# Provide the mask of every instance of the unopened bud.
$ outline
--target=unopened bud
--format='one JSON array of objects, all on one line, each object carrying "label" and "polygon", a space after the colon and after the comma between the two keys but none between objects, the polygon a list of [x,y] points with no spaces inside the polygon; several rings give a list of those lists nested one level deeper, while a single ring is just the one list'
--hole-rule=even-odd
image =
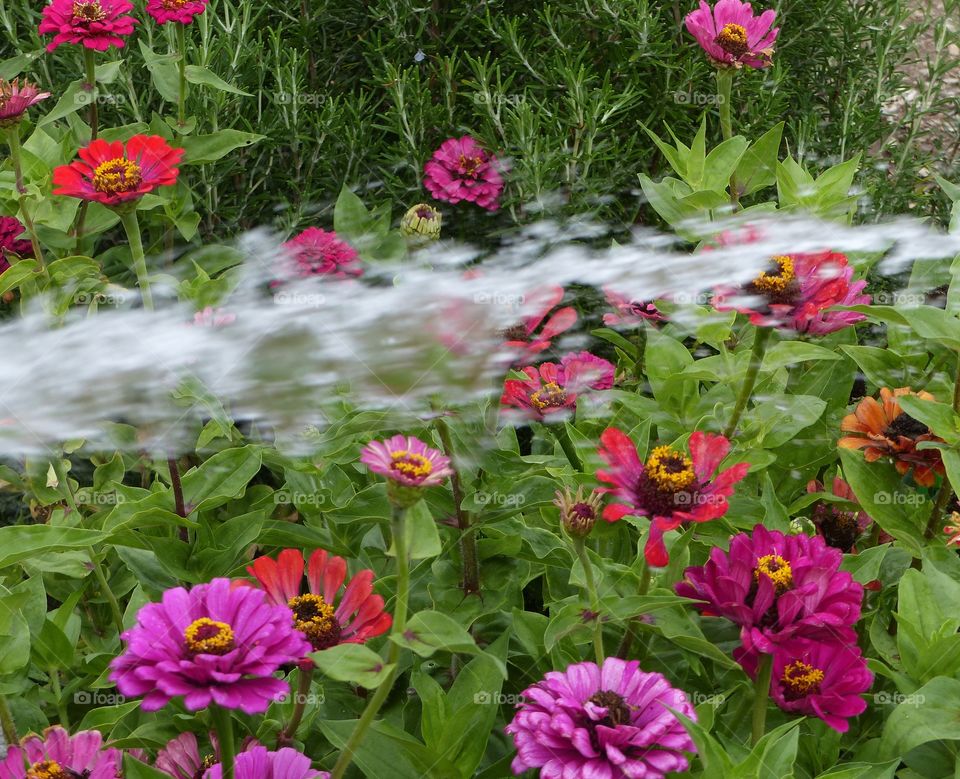
[{"label": "unopened bud", "polygon": [[401,220],[400,229],[401,234],[408,238],[416,239],[423,242],[435,240],[440,236],[442,220],[442,215],[438,210],[427,204],[418,204],[409,209]]},{"label": "unopened bud", "polygon": [[568,487],[561,491],[557,491],[556,498],[553,502],[559,509],[562,527],[568,535],[574,538],[582,538],[589,535],[599,515],[601,500],[600,492],[593,490],[584,497],[584,489],[581,484],[575,493]]}]

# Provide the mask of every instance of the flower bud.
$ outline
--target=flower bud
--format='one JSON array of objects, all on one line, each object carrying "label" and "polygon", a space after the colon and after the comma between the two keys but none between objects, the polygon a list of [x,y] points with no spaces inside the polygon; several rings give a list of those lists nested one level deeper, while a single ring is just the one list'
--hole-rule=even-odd
[{"label": "flower bud", "polygon": [[408,238],[412,238],[425,243],[439,238],[441,230],[442,214],[430,205],[421,203],[410,208],[401,220],[400,229],[401,234]]},{"label": "flower bud", "polygon": [[599,514],[601,499],[600,494],[597,490],[593,490],[585,497],[582,484],[575,493],[569,488],[556,492],[556,499],[552,502],[559,508],[562,527],[567,534],[573,538],[584,538],[590,534]]}]

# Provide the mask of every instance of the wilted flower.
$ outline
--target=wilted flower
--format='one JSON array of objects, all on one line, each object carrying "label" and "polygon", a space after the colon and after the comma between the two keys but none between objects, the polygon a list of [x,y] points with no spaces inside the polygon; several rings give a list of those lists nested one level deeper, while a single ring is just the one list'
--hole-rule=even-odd
[{"label": "wilted flower", "polygon": [[289,277],[308,278],[314,276],[332,276],[337,278],[358,277],[364,273],[358,262],[358,252],[350,244],[339,238],[336,232],[310,227],[282,245],[286,255],[284,265],[284,276]]},{"label": "wilted flower", "polygon": [[138,22],[134,17],[125,15],[135,7],[130,0],[53,0],[43,10],[43,19],[38,28],[40,35],[53,33],[55,37],[46,49],[51,52],[64,43],[81,44],[87,48],[104,52],[111,46],[122,48],[125,44],[124,37],[130,35]]},{"label": "wilted flower", "polygon": [[705,0],[700,0],[700,8],[685,16],[685,23],[688,30],[696,39],[716,67],[727,67],[740,68],[744,65],[756,69],[768,67],[772,60],[773,46],[780,28],[771,29],[776,15],[774,10],[768,9],[758,17],[754,16],[750,3],[745,3],[738,0],[719,0],[713,9]]},{"label": "wilted flower", "polygon": [[[277,751],[268,751],[265,747],[259,746],[237,755],[235,762],[235,779],[329,779],[330,774],[326,772],[319,772],[312,769],[310,758],[291,748],[283,748]],[[218,764],[211,768],[203,775],[203,779],[222,779],[222,767]]]},{"label": "wilted flower", "polygon": [[515,352],[517,362],[533,361],[540,352],[550,347],[553,338],[570,329],[577,322],[577,314],[573,307],[567,306],[553,311],[563,299],[565,292],[562,286],[553,286],[539,289],[527,297],[526,303],[534,312],[519,323],[503,332],[505,349]]},{"label": "wilted flower", "polygon": [[74,197],[115,207],[136,201],[159,187],[175,184],[179,171],[177,167],[184,154],[183,148],[173,148],[160,136],[133,135],[125,144],[120,141],[109,142],[102,139],[95,140],[78,151],[79,160],[56,168],[53,174],[54,194]]},{"label": "wilted flower", "polygon": [[666,319],[653,302],[633,300],[609,288],[604,288],[604,293],[609,305],[614,308],[615,313],[607,313],[603,315],[603,323],[609,327],[634,325],[644,322],[658,322]]},{"label": "wilted flower", "polygon": [[[860,536],[865,532],[872,522],[871,517],[861,510],[855,511],[838,508],[834,502],[820,501],[814,504],[812,519],[818,533],[823,537],[827,544],[845,553],[851,552]],[[832,495],[858,505],[858,499],[848,484],[841,478],[835,477],[832,482]],[[807,484],[807,493],[825,492],[824,486],[814,479]]]},{"label": "wilted flower", "polygon": [[500,164],[497,158],[482,148],[475,139],[468,135],[458,139],[452,138],[445,141],[426,164],[424,184],[435,199],[455,204],[461,201],[473,202],[487,210],[494,211],[499,208],[498,200],[503,188],[503,182],[499,170]]},{"label": "wilted flower", "polygon": [[147,0],[147,11],[157,23],[162,25],[171,21],[186,25],[191,23],[195,16],[202,14],[205,10],[209,0]]},{"label": "wilted flower", "polygon": [[744,478],[750,466],[746,463],[740,463],[713,475],[731,448],[729,440],[722,436],[695,431],[689,438],[690,455],[668,446],[656,446],[645,463],[641,462],[635,445],[626,434],[610,426],[601,435],[600,457],[609,465],[609,470],[597,470],[597,479],[614,486],[602,488],[601,492],[612,493],[623,502],[607,505],[603,518],[610,523],[628,515],[650,517],[651,523],[645,553],[648,564],[656,566],[666,566],[670,559],[662,539],[664,532],[675,529],[685,522],[705,522],[724,515],[728,509],[727,497],[732,494],[734,485]]},{"label": "wilted flower", "polygon": [[427,204],[421,203],[410,208],[403,217],[400,224],[400,231],[405,237],[427,241],[436,240],[441,235],[442,215],[440,211]]},{"label": "wilted flower", "polygon": [[505,731],[513,737],[518,752],[511,765],[515,776],[531,769],[540,769],[540,777],[555,779],[581,777],[642,777],[646,779],[663,779],[668,773],[688,770],[689,764],[684,752],[696,752],[694,743],[671,709],[695,721],[696,713],[685,693],[672,687],[663,675],[641,671],[639,662],[610,657],[600,667],[590,661],[572,665],[563,672],[548,672],[543,680],[525,690],[518,712]]},{"label": "wilted flower", "polygon": [[5,254],[10,253],[22,257],[33,257],[32,243],[28,240],[19,238],[25,231],[25,227],[14,217],[8,217],[2,216],[0,220],[0,274],[10,266]]},{"label": "wilted flower", "polygon": [[17,78],[10,82],[0,79],[0,129],[9,128],[19,123],[28,109],[34,105],[49,97],[51,93],[47,92],[41,92],[36,86],[25,80],[21,84]]},{"label": "wilted flower", "polygon": [[601,493],[597,490],[592,490],[588,495],[584,496],[584,487],[580,485],[575,493],[568,487],[561,491],[556,491],[556,497],[553,502],[560,510],[561,525],[567,534],[574,538],[582,538],[589,535],[600,513],[601,499]]},{"label": "wilted flower", "polygon": [[58,725],[46,729],[42,736],[30,735],[21,740],[20,745],[10,745],[0,765],[0,778],[5,779],[59,779],[74,776],[92,779],[115,779],[121,773],[121,752],[115,748],[104,749],[102,737],[98,731],[90,730],[79,731],[72,736],[63,728]]},{"label": "wilted flower", "polygon": [[907,396],[913,396],[930,401],[935,399],[930,393],[923,391],[915,393],[908,388],[898,388],[892,391],[883,387],[880,391],[880,402],[871,397],[862,398],[853,413],[844,417],[841,424],[841,431],[854,434],[840,438],[837,445],[842,448],[863,449],[866,461],[873,462],[883,457],[891,457],[898,473],[905,475],[912,470],[913,477],[917,484],[926,487],[933,486],[936,474],[944,475],[944,467],[939,449],[919,449],[918,444],[922,442],[941,442],[940,438],[932,434],[927,426],[902,411],[897,398]]}]

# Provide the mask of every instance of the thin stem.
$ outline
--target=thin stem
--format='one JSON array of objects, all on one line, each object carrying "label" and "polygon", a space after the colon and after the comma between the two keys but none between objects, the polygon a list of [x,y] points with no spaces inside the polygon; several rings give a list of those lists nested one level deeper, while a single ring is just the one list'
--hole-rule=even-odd
[{"label": "thin stem", "polygon": [[149,281],[137,214],[135,208],[120,214],[121,220],[127,236],[132,256],[134,268],[141,291],[144,307],[148,310],[153,310],[153,301]]},{"label": "thin stem", "polygon": [[573,540],[574,548],[583,568],[587,592],[593,613],[594,627],[594,635],[593,639],[595,656],[598,665],[602,665],[605,658],[603,643],[602,623],[600,616],[600,603],[593,570],[583,539],[578,537]]},{"label": "thin stem", "polygon": [[728,140],[733,137],[731,110],[731,99],[732,87],[735,71],[731,68],[719,68],[716,73],[718,106],[723,139]]},{"label": "thin stem", "polygon": [[93,547],[88,547],[87,552],[91,559],[91,565],[101,593],[108,602],[115,625],[118,631],[118,635],[124,633],[123,617],[117,600],[112,590],[109,585],[101,564]]},{"label": "thin stem", "polygon": [[731,418],[722,434],[729,439],[734,434],[743,412],[752,394],[763,358],[765,347],[771,333],[772,329],[768,327],[760,327],[756,332],[749,365],[738,397]]},{"label": "thin stem", "polygon": [[89,122],[91,129],[91,141],[98,138],[99,119],[98,112],[98,104],[96,90],[96,75],[95,54],[93,49],[84,48],[84,59],[86,75],[86,82],[82,88],[89,90],[91,94],[91,98],[89,106]]},{"label": "thin stem", "polygon": [[566,428],[566,424],[562,421],[550,427],[569,462],[576,472],[582,471],[582,463]]},{"label": "thin stem", "polygon": [[311,685],[314,669],[313,661],[309,661],[309,665],[302,664],[298,667],[299,673],[298,683],[292,716],[285,729],[281,732],[278,742],[278,748],[284,744],[288,744],[293,739],[302,720],[305,711]]},{"label": "thin stem", "polygon": [[765,733],[766,717],[768,705],[768,699],[772,673],[772,654],[761,654],[759,661],[754,688],[754,696],[752,718],[752,745],[756,745]]},{"label": "thin stem", "polygon": [[[471,517],[470,513],[462,509],[464,494],[458,469],[454,467],[451,477],[451,483],[455,506],[455,512],[460,533],[460,542],[463,571],[463,575],[461,585],[465,596],[480,594],[480,584],[479,560],[475,535],[471,528]],[[435,424],[446,455],[453,460],[454,452],[448,425],[442,417],[437,417]]]},{"label": "thin stem", "polygon": [[187,55],[186,46],[186,25],[182,24],[177,24],[178,43],[179,53],[179,81],[178,104],[178,123],[181,128],[186,124],[186,114],[185,105],[187,88],[186,71],[186,59]]},{"label": "thin stem", "polygon": [[[357,749],[392,689],[398,673],[398,663],[400,655],[400,645],[392,639],[387,661],[391,669],[370,700],[348,740],[341,751],[338,760],[331,773],[331,779],[341,779],[352,761]],[[394,547],[397,560],[397,598],[391,639],[401,638],[405,631],[409,593],[409,568],[404,533],[403,511],[394,505],[391,522]]]},{"label": "thin stem", "polygon": [[56,705],[58,712],[60,722],[58,723],[65,729],[70,731],[71,727],[67,708],[62,701],[62,690],[59,677],[59,670],[55,668],[51,668],[47,670],[51,686],[51,690],[56,700]]},{"label": "thin stem", "polygon": [[4,695],[0,695],[0,727],[7,745],[14,745],[18,743],[18,738],[16,730],[15,723]]},{"label": "thin stem", "polygon": [[634,340],[635,344],[636,354],[634,368],[634,376],[638,381],[642,380],[643,376],[645,353],[647,338],[646,326],[641,322],[636,331]]},{"label": "thin stem", "polygon": [[7,130],[7,135],[15,176],[15,180],[19,198],[20,211],[29,235],[34,256],[38,263],[40,268],[44,269],[44,261],[41,247],[34,223],[27,207],[26,189],[22,169],[21,150],[19,132],[19,127],[15,125]]},{"label": "thin stem", "polygon": [[218,740],[220,763],[222,767],[222,779],[235,779],[235,734],[230,711],[215,705],[210,707],[211,714]]},{"label": "thin stem", "polygon": [[[634,617],[627,621],[627,626],[616,654],[616,657],[626,659],[629,652],[636,637],[635,624],[639,621],[638,617]],[[644,557],[642,564],[642,571],[638,594],[642,597],[648,593],[651,580],[651,570]]]},{"label": "thin stem", "polygon": [[[175,505],[176,514],[184,519],[187,515],[184,500],[180,475],[179,468],[176,458],[172,457],[167,459]],[[181,526],[179,530],[180,540],[186,542],[189,540],[188,531],[186,527]]]}]

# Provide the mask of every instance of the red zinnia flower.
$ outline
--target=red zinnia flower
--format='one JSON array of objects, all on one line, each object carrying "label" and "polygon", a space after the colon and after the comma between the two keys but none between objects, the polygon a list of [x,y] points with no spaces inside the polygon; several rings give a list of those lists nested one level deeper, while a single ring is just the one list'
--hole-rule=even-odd
[{"label": "red zinnia flower", "polygon": [[282,245],[289,259],[285,266],[286,276],[305,278],[313,276],[332,276],[338,278],[345,278],[349,276],[361,276],[363,271],[358,262],[358,252],[349,244],[338,237],[336,232],[310,227]]},{"label": "red zinnia flower", "polygon": [[314,650],[320,650],[344,643],[364,643],[369,639],[387,632],[392,624],[392,616],[384,610],[384,599],[373,592],[374,572],[366,568],[354,575],[340,595],[347,573],[347,562],[339,556],[330,556],[326,550],[318,549],[311,554],[306,569],[307,590],[303,591],[305,568],[303,555],[297,549],[285,549],[275,559],[259,556],[246,571],[257,580],[255,584],[241,579],[240,584],[259,587],[266,592],[269,600],[277,604],[287,606],[293,611],[295,625],[309,640]]},{"label": "red zinnia flower", "polygon": [[122,48],[125,44],[122,36],[129,36],[138,22],[134,17],[123,15],[133,9],[133,3],[128,0],[54,0],[43,9],[43,20],[38,27],[40,34],[55,33],[54,41],[47,45],[47,50],[52,52],[63,43],[81,44],[87,48],[104,52],[111,46]]},{"label": "red zinnia flower", "polygon": [[161,25],[171,21],[186,25],[191,23],[194,17],[204,12],[209,0],[148,0],[146,9],[156,22]]},{"label": "red zinnia flower", "polygon": [[613,385],[615,367],[609,362],[587,352],[566,355],[559,366],[550,362],[542,364],[538,367],[527,366],[521,370],[528,376],[526,380],[506,379],[500,404],[522,410],[522,417],[541,420],[559,412],[571,412],[575,407],[578,393],[591,389],[598,390],[610,389]]},{"label": "red zinnia flower", "polygon": [[645,463],[641,462],[635,444],[619,429],[610,426],[601,436],[600,457],[610,466],[610,470],[597,470],[597,479],[614,486],[602,488],[603,492],[611,493],[624,502],[608,505],[604,512],[604,519],[609,522],[617,521],[626,515],[647,516],[651,519],[650,531],[645,550],[646,559],[650,565],[661,567],[668,565],[669,557],[662,539],[664,532],[675,529],[685,522],[705,522],[724,515],[728,507],[726,497],[733,493],[733,485],[743,479],[749,469],[749,463],[740,463],[713,475],[731,447],[725,436],[695,432],[689,438],[689,456],[668,446],[656,446]]},{"label": "red zinnia flower", "polygon": [[540,289],[528,296],[526,303],[535,311],[521,322],[503,332],[504,340],[504,348],[518,352],[516,362],[523,362],[535,359],[536,355],[549,347],[553,338],[571,328],[577,321],[577,312],[570,306],[562,307],[548,317],[551,312],[561,301],[565,293],[564,287],[552,286]]},{"label": "red zinnia flower", "polygon": [[111,207],[138,200],[158,187],[175,184],[179,171],[177,167],[184,153],[183,149],[170,147],[161,136],[135,135],[125,143],[119,141],[109,142],[102,139],[95,140],[77,152],[80,159],[54,169],[53,181],[58,187],[53,193],[98,202]]},{"label": "red zinnia flower", "polygon": [[498,200],[503,188],[503,181],[499,171],[500,164],[496,157],[482,148],[475,139],[468,135],[459,139],[451,138],[444,142],[425,165],[424,185],[436,199],[456,204],[461,201],[473,202],[493,212],[499,208]]}]

